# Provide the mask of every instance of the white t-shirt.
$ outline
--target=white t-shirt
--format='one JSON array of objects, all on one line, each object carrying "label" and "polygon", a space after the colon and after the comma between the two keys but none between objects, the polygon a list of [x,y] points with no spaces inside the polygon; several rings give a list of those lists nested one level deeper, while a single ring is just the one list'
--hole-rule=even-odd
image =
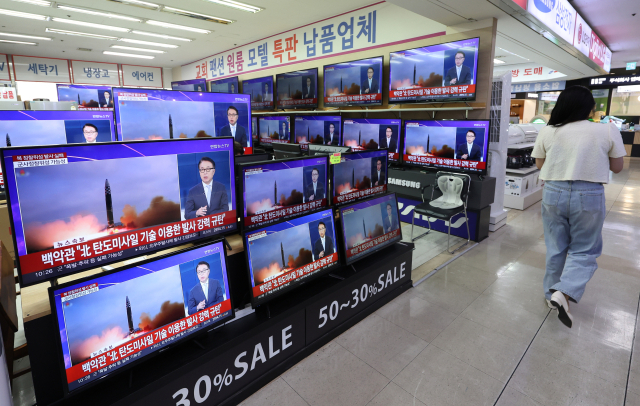
[{"label": "white t-shirt", "polygon": [[540,130],[531,156],[535,158],[546,158],[539,178],[548,181],[585,181],[597,183],[608,183],[610,167],[609,158],[619,158],[627,155],[620,132],[614,124],[601,124],[585,120],[564,125],[560,127],[546,126]]}]

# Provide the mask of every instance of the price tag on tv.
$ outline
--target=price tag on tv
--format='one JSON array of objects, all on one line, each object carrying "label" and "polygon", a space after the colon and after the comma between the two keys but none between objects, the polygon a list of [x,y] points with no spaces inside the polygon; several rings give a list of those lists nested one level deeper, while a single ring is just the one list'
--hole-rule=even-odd
[{"label": "price tag on tv", "polygon": [[337,152],[339,153],[334,153],[330,155],[330,164],[337,164],[341,163],[341,153]]}]

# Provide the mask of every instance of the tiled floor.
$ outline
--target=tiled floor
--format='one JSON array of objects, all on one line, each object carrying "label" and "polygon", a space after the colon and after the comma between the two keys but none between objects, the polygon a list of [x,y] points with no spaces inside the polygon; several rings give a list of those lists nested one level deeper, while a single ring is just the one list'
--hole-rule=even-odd
[{"label": "tiled floor", "polygon": [[[541,286],[545,253],[539,203],[522,212],[510,211],[508,225],[419,285],[400,296],[283,374],[245,401],[241,405],[386,405],[451,405],[546,406],[557,405],[640,406],[640,333],[635,339],[640,283],[640,159],[626,159],[623,173],[616,175],[606,189],[608,212],[604,230],[604,252],[598,262],[600,266],[580,303],[572,306],[574,325],[572,329],[565,328],[545,305]],[[430,260],[412,273],[423,275],[434,268]],[[435,236],[428,244],[421,243],[416,250],[428,252],[430,244],[442,244]]]}]

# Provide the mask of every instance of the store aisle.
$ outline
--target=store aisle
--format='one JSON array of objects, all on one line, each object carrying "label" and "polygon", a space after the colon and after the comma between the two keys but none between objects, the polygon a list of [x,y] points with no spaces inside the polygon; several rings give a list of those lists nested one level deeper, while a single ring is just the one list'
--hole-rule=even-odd
[{"label": "store aisle", "polygon": [[510,211],[508,224],[476,247],[418,286],[400,296],[283,374],[247,400],[241,405],[435,405],[489,405],[510,406],[593,405],[640,406],[640,333],[635,340],[640,289],[640,195],[640,159],[625,158],[625,171],[614,176],[613,183],[606,186],[607,214],[604,231],[604,252],[599,261],[600,268],[590,283],[581,302],[571,307],[575,325],[569,330],[559,322],[555,313],[547,308],[541,286],[544,272],[545,252],[539,202],[524,212]]}]

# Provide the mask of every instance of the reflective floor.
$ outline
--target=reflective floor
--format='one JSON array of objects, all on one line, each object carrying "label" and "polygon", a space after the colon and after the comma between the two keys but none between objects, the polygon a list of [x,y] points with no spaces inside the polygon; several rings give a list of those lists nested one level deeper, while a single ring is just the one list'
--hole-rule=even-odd
[{"label": "reflective floor", "polygon": [[640,288],[640,160],[625,158],[625,171],[615,176],[606,190],[608,212],[604,228],[604,251],[598,262],[600,267],[589,284],[581,302],[571,307],[575,325],[570,330],[560,323],[555,312],[547,308],[542,290],[546,249],[544,242],[539,203],[524,211],[510,211],[507,225],[424,282],[400,296],[286,372],[246,400],[242,405],[386,405],[465,405],[533,406],[572,405],[619,405],[640,406],[640,333],[635,340]]}]

